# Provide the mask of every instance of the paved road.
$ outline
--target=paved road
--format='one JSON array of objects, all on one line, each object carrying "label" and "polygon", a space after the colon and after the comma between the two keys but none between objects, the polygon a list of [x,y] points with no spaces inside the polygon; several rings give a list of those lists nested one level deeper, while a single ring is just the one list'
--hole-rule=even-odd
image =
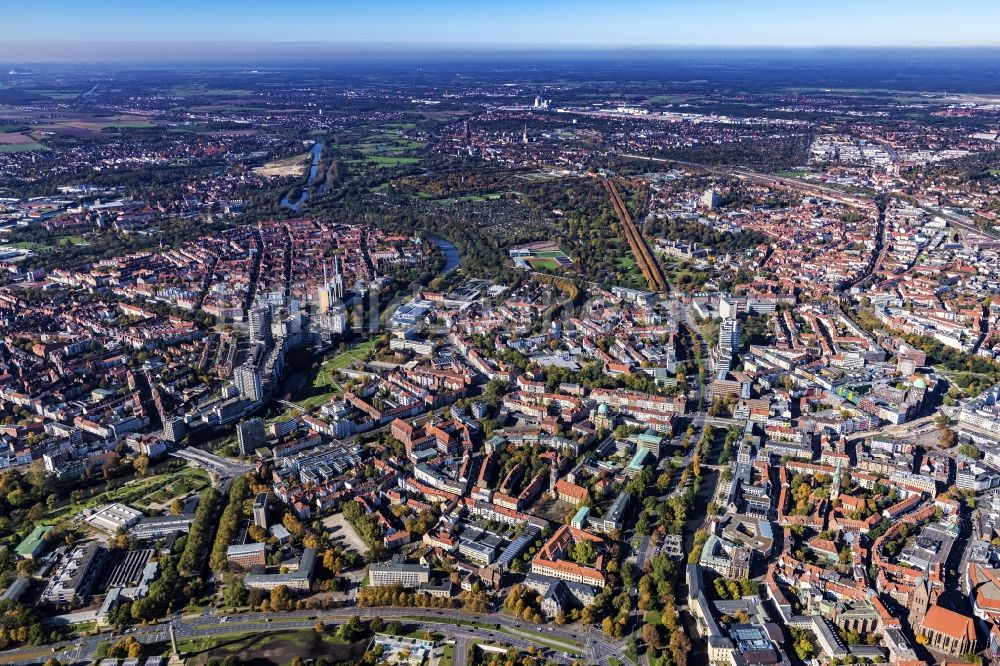
[{"label": "paved road", "polygon": [[453,666],[467,666],[468,660],[468,643],[465,637],[456,637],[453,658]]},{"label": "paved road", "polygon": [[[378,617],[388,621],[399,620],[460,640],[504,643],[520,650],[543,647],[548,651],[547,658],[560,663],[571,663],[574,657],[571,646],[583,642],[580,627],[551,626],[540,629],[500,614],[472,615],[455,610],[437,610],[413,608],[365,608],[350,607],[327,611],[296,611],[285,613],[249,613],[226,616],[206,614],[190,617],[174,616],[173,623],[178,640],[241,633],[312,629],[317,619],[332,624],[340,623],[355,615],[364,620]],[[100,643],[127,635],[133,635],[144,644],[169,641],[168,624],[138,626],[125,633],[108,632],[50,646],[23,648],[0,652],[0,663],[21,665],[40,664],[52,656],[69,663],[94,660]],[[632,665],[622,654],[623,642],[609,642],[599,635],[585,644],[583,656],[589,661],[608,663],[608,657],[614,656],[623,664]],[[454,624],[449,619],[500,625],[503,629],[496,629]],[[552,646],[566,643],[566,652]]]},{"label": "paved road", "polygon": [[[694,344],[698,345],[698,350],[692,350],[696,357],[701,358],[706,371],[705,380],[710,381],[711,374],[710,370],[711,360],[707,343],[691,314],[690,309],[681,306],[680,310],[684,323],[691,333]],[[695,388],[695,394],[694,398],[696,410],[701,410],[705,399],[703,381],[694,380]],[[692,367],[690,362],[687,369],[688,373],[696,373],[696,367]]]},{"label": "paved road", "polygon": [[183,447],[169,454],[169,455],[183,459],[210,472],[214,471],[224,478],[233,478],[241,476],[252,469],[251,465],[236,459],[222,457],[193,447]]},{"label": "paved road", "polygon": [[588,626],[585,631],[586,644],[588,649],[588,657],[594,661],[605,666],[611,666],[611,662],[610,658],[613,657],[621,664],[628,666],[633,666],[633,662],[623,654],[621,647],[621,643],[615,643],[608,641],[600,631]]},{"label": "paved road", "polygon": [[644,535],[641,540],[640,544],[636,551],[637,555],[636,562],[636,569],[640,572],[642,572],[646,561],[651,558],[649,551],[650,535]]}]

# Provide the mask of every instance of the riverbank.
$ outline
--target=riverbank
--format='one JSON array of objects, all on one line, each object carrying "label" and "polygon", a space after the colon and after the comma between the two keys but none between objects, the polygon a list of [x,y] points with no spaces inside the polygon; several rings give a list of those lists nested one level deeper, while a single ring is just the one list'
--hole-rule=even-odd
[{"label": "riverbank", "polygon": [[460,266],[461,258],[456,246],[448,240],[436,235],[431,235],[430,239],[442,252],[445,257],[445,264],[441,271],[441,276],[446,275],[456,270]]},{"label": "riverbank", "polygon": [[281,206],[286,207],[297,212],[309,197],[309,192],[308,188],[315,184],[324,146],[324,142],[317,142],[310,151],[311,161],[306,186],[302,191],[297,201],[293,203],[289,199],[290,192],[283,197],[280,202]]}]

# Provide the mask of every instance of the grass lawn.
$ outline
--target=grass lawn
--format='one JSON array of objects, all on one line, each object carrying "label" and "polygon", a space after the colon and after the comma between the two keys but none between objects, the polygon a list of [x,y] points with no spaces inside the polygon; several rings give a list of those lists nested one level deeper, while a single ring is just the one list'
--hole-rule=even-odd
[{"label": "grass lawn", "polygon": [[482,203],[486,201],[493,201],[501,199],[504,193],[490,193],[482,195],[466,195],[459,198],[462,201],[477,203]]},{"label": "grass lawn", "polygon": [[472,620],[467,620],[455,618],[431,616],[414,615],[412,616],[406,616],[400,619],[413,621],[439,623],[442,624],[450,624],[458,626],[469,626],[494,631],[499,628],[498,624]]},{"label": "grass lawn", "polygon": [[523,180],[534,181],[539,181],[550,180],[556,177],[551,174],[540,172],[530,172],[528,173],[521,173],[515,174],[515,177]]},{"label": "grass lawn", "polygon": [[541,632],[521,629],[500,629],[505,633],[521,637],[526,637],[535,642],[555,650],[579,654],[584,646],[580,642],[555,636],[547,635]]},{"label": "grass lawn", "polygon": [[527,262],[535,268],[553,270],[558,270],[560,266],[559,262],[552,258],[540,257],[534,257],[527,259]]},{"label": "grass lawn", "polygon": [[69,235],[52,238],[48,243],[41,244],[28,241],[22,241],[0,244],[0,247],[7,247],[30,250],[41,250],[49,248],[55,248],[68,245],[86,245],[87,241],[83,236],[75,235]]},{"label": "grass lawn", "polygon": [[394,145],[393,148],[399,150],[419,150],[425,147],[425,143],[418,141],[409,140],[404,138],[398,138],[393,141]]},{"label": "grass lawn", "polygon": [[[0,664],[31,663],[43,664],[47,658],[54,656],[50,646],[39,646],[37,647],[27,647],[15,654],[0,655]],[[29,659],[36,661],[28,662]]]},{"label": "grass lawn", "polygon": [[43,144],[36,142],[31,143],[15,144],[0,144],[0,153],[13,153],[37,151],[48,150]]},{"label": "grass lawn", "polygon": [[412,165],[420,163],[420,159],[416,157],[403,157],[383,156],[370,156],[365,160],[370,164],[381,166],[389,166]]},{"label": "grass lawn", "polygon": [[678,103],[687,101],[693,97],[688,94],[660,94],[649,97],[649,101],[657,103]]},{"label": "grass lawn", "polygon": [[356,344],[350,349],[339,354],[333,358],[324,362],[323,367],[329,370],[337,370],[346,367],[356,360],[361,360],[367,357],[377,344],[377,339],[373,339]]},{"label": "grass lawn", "polygon": [[329,662],[359,661],[364,653],[367,641],[348,644],[338,640],[332,631],[316,632],[312,630],[296,631],[257,633],[235,633],[227,636],[191,639],[179,642],[178,648],[187,658],[187,664],[203,665],[211,661],[220,662],[229,656],[237,656],[242,663],[288,663],[296,656],[306,661],[322,657]]},{"label": "grass lawn", "polygon": [[52,99],[61,100],[72,100],[80,97],[80,93],[74,92],[54,92],[38,91],[42,94]]},{"label": "grass lawn", "polygon": [[198,653],[213,649],[223,643],[240,640],[251,637],[252,633],[241,633],[226,636],[202,637],[178,640],[178,650],[183,654]]},{"label": "grass lawn", "polygon": [[103,123],[99,123],[101,129],[146,129],[156,127],[154,123],[146,121],[112,121],[114,122]]},{"label": "grass lawn", "polygon": [[363,157],[355,159],[346,159],[342,161],[345,166],[359,170],[386,168],[418,164],[421,160],[417,153],[425,147],[426,143],[406,138],[393,131],[385,132],[358,131],[350,133],[338,144],[343,148],[358,151]]},{"label": "grass lawn", "polygon": [[385,134],[380,134],[370,137],[368,141],[355,144],[354,147],[367,155],[382,154],[397,155],[401,152],[423,149],[426,143],[413,140],[395,134],[387,133]]},{"label": "grass lawn", "polygon": [[8,247],[17,247],[21,249],[38,249],[53,248],[61,246],[74,245],[86,245],[87,241],[84,237],[75,235],[52,238],[50,242],[46,244],[41,244],[25,241],[7,244]]},{"label": "grass lawn", "polygon": [[46,513],[39,519],[38,524],[47,525],[58,523],[76,513],[106,503],[116,502],[146,506],[143,502],[148,501],[156,493],[164,491],[169,495],[166,499],[187,494],[193,491],[201,490],[210,483],[207,473],[199,469],[185,466],[175,471],[163,474],[157,474],[151,469],[149,477],[132,481],[110,491],[99,493],[78,503],[69,503]]},{"label": "grass lawn", "polygon": [[511,629],[491,623],[453,618],[414,615],[400,619],[456,625],[463,626],[472,626],[482,629],[506,634],[520,638],[526,638],[557,651],[581,654],[583,646],[581,642],[526,629]]},{"label": "grass lawn", "polygon": [[202,85],[178,85],[168,91],[176,96],[183,97],[213,96],[226,97],[245,97],[252,94],[252,90],[233,88],[213,88]]},{"label": "grass lawn", "polygon": [[307,410],[312,409],[326,403],[333,397],[340,394],[342,390],[336,379],[337,371],[352,364],[353,362],[367,358],[376,344],[377,340],[371,339],[360,343],[322,363],[311,383],[303,388],[297,396],[295,402]]},{"label": "grass lawn", "polygon": [[[418,629],[413,630],[402,634],[402,637],[413,639],[424,640],[428,640],[428,630]],[[433,630],[429,633],[433,635]]]},{"label": "grass lawn", "polygon": [[454,658],[454,645],[445,645],[442,652],[442,655],[439,662],[439,666],[452,666]]},{"label": "grass lawn", "polygon": [[78,637],[94,631],[97,629],[97,622],[93,620],[83,622],[71,625],[70,630],[73,635]]},{"label": "grass lawn", "polygon": [[186,123],[182,125],[173,125],[169,128],[168,132],[180,132],[203,133],[207,133],[214,131],[205,125],[200,123]]}]

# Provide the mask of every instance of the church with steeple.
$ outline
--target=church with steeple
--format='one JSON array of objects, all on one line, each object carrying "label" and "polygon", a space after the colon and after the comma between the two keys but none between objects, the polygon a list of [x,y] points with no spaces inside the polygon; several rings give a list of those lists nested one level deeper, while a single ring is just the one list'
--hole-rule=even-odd
[{"label": "church with steeple", "polygon": [[328,275],[326,262],[323,266],[323,281],[317,290],[317,306],[313,318],[314,325],[312,330],[323,340],[329,342],[331,336],[343,334],[347,327],[347,307],[344,302],[345,292],[343,276],[340,268],[339,259],[335,256],[332,276]]}]

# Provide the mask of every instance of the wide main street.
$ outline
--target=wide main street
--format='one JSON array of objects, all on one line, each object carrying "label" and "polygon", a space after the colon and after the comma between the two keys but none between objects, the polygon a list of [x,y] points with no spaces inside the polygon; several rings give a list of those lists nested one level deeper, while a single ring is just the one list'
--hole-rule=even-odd
[{"label": "wide main street", "polygon": [[[378,618],[387,621],[398,620],[422,630],[428,630],[445,636],[446,640],[455,640],[457,645],[469,645],[480,642],[502,644],[521,650],[532,648],[545,650],[546,658],[559,663],[569,664],[577,659],[610,666],[614,657],[618,663],[632,666],[632,662],[623,653],[623,642],[609,641],[597,632],[564,626],[537,627],[500,614],[469,614],[455,610],[428,610],[417,608],[367,608],[354,607],[327,611],[296,611],[281,613],[250,613],[227,615],[205,613],[192,616],[175,615],[171,620],[178,640],[218,637],[232,635],[313,629],[318,621],[330,624],[342,623],[355,615],[363,620]],[[44,663],[51,656],[65,663],[86,663],[94,660],[102,643],[119,639],[124,636],[133,636],[144,644],[169,643],[169,621],[138,627],[123,632],[106,632],[49,646],[25,647],[0,653],[0,663],[21,666]]]}]

